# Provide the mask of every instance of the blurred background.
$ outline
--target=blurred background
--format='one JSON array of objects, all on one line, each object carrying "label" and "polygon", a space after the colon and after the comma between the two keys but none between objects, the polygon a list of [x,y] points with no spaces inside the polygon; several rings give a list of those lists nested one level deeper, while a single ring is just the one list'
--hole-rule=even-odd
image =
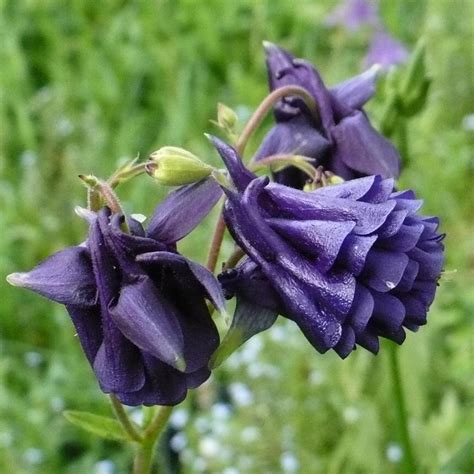
[{"label": "blurred background", "polygon": [[[63,409],[85,410],[111,415],[107,397],[101,393],[74,336],[74,330],[63,307],[5,283],[5,274],[28,269],[52,252],[83,241],[87,228],[72,209],[85,203],[85,190],[76,176],[85,172],[107,178],[124,160],[148,154],[162,145],[182,145],[210,162],[219,162],[202,132],[217,132],[209,120],[215,117],[217,101],[225,102],[245,120],[267,92],[262,39],[270,40],[315,63],[327,84],[334,84],[362,71],[375,31],[382,26],[403,51],[409,53],[421,36],[427,41],[427,70],[432,82],[425,109],[408,122],[407,133],[410,161],[402,174],[401,187],[414,187],[425,202],[424,213],[440,215],[447,238],[447,267],[426,327],[408,336],[399,353],[408,410],[409,427],[420,472],[464,473],[474,471],[468,457],[473,454],[473,402],[472,314],[474,299],[473,202],[474,146],[473,33],[474,2],[470,0],[380,0],[378,27],[370,21],[353,26],[336,0],[188,0],[122,1],[2,0],[0,8],[0,473],[81,473],[108,474],[128,472],[131,461],[128,452],[114,442],[96,438],[67,423],[62,414]],[[163,472],[206,473],[393,473],[404,472],[386,345],[376,357],[361,349],[342,362],[335,354],[317,355],[292,323],[282,320],[270,330],[252,339],[175,411],[170,428],[161,443]],[[142,176],[118,189],[126,210],[148,215],[166,191]],[[202,260],[208,246],[215,213],[180,248],[188,255]],[[385,97],[382,89],[367,109],[374,124],[379,125]]]}]

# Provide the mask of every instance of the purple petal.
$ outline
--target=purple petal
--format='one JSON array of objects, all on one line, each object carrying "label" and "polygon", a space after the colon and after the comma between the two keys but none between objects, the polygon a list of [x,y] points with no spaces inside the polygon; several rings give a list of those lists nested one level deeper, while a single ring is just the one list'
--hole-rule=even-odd
[{"label": "purple petal", "polygon": [[144,351],[179,370],[185,371],[184,350],[184,342],[176,311],[165,299],[148,277],[141,277],[133,283],[122,287],[117,304],[110,308],[110,313],[114,322],[123,334],[134,344]]},{"label": "purple petal", "polygon": [[298,219],[314,219],[340,221],[351,220],[357,222],[353,232],[363,235],[370,234],[378,229],[390,215],[396,204],[395,200],[375,205],[357,201],[351,201],[341,198],[330,198],[320,194],[316,191],[308,193],[272,183],[266,188],[270,196],[277,206],[281,217],[286,217]]},{"label": "purple petal", "polygon": [[[266,58],[270,87],[271,90],[290,85],[294,85],[299,86],[307,90],[313,97],[317,103],[322,124],[325,130],[329,129],[334,123],[330,94],[326,88],[319,74],[311,64],[301,59],[296,59],[287,51],[271,43],[265,43]],[[286,98],[275,105],[275,114],[278,121],[283,120],[287,120],[307,110],[303,100],[299,98]]]},{"label": "purple petal", "polygon": [[[256,161],[269,156],[279,154],[288,154],[301,155],[318,159],[321,159],[328,150],[330,145],[329,141],[321,135],[305,117],[299,116],[282,123],[279,123],[270,130],[264,139],[254,158]],[[321,164],[317,161],[315,165]]]},{"label": "purple petal", "polygon": [[423,225],[419,224],[409,225],[402,224],[397,233],[387,238],[378,240],[378,246],[388,249],[396,251],[406,252],[414,248],[418,242],[423,231]]},{"label": "purple petal", "polygon": [[324,273],[328,271],[333,265],[338,255],[344,241],[355,226],[355,222],[351,221],[341,222],[331,222],[319,220],[315,220],[297,221],[285,219],[267,219],[270,226],[289,242],[292,246],[302,251],[308,255],[314,257],[314,261],[319,270]]},{"label": "purple petal", "polygon": [[[207,365],[210,357],[219,344],[219,336],[204,299],[204,297],[211,293],[217,307],[222,309],[224,303],[218,283],[212,275],[203,272],[199,266],[178,255],[166,252],[157,252],[153,254],[145,255],[141,261],[161,293],[167,297],[168,304],[172,306],[179,316],[179,325],[184,339],[184,357],[187,373],[191,373]],[[202,277],[199,281],[191,267]]]},{"label": "purple petal", "polygon": [[379,31],[374,35],[365,59],[365,64],[367,68],[375,64],[377,64],[385,68],[406,62],[409,56],[408,51],[405,46],[390,35],[383,31]]},{"label": "purple petal", "polygon": [[326,24],[330,26],[341,25],[350,31],[356,31],[365,25],[374,25],[378,23],[379,19],[377,9],[373,3],[367,0],[343,0],[330,12],[325,21]]},{"label": "purple petal", "polygon": [[338,354],[343,359],[347,357],[355,348],[355,343],[356,337],[353,329],[349,326],[345,326],[343,329],[342,335],[337,345],[333,348]]},{"label": "purple petal", "polygon": [[82,307],[70,305],[67,305],[66,308],[76,329],[78,337],[84,352],[90,364],[92,365],[102,342],[103,338],[102,326],[100,312],[100,307],[96,306],[90,307]]},{"label": "purple petal", "polygon": [[396,287],[400,281],[410,260],[405,253],[397,252],[393,252],[377,249],[372,249],[368,254],[365,267],[362,273],[362,277],[370,287],[380,292],[388,292]]},{"label": "purple petal", "polygon": [[201,285],[210,300],[219,312],[225,313],[225,302],[221,286],[213,274],[203,266],[184,257],[178,254],[167,252],[156,252],[152,253],[138,255],[137,260],[145,265],[149,265],[155,263],[169,264],[175,267],[188,268],[194,276],[198,284]]},{"label": "purple petal", "polygon": [[64,304],[69,304],[81,306],[91,306],[95,304],[97,299],[96,295],[97,291],[88,250],[84,247],[78,246],[67,248],[52,255],[42,262],[29,272],[12,274],[7,277],[8,282],[12,285],[29,289],[51,300]]},{"label": "purple petal", "polygon": [[232,180],[236,188],[240,191],[244,190],[247,185],[255,178],[255,175],[246,168],[236,150],[225,142],[214,136],[208,136],[208,137],[216,149],[223,160],[230,174]]},{"label": "purple petal", "polygon": [[162,405],[175,405],[181,402],[186,397],[187,391],[187,379],[188,375],[177,371],[167,364],[149,355],[143,354],[146,381],[144,385],[140,390],[120,393],[115,393],[116,397],[123,403],[130,406],[147,405],[145,406]]},{"label": "purple petal", "polygon": [[364,331],[373,313],[374,305],[374,300],[370,291],[364,286],[358,283],[356,286],[355,294],[348,321],[357,335],[363,331]]},{"label": "purple petal", "polygon": [[367,175],[380,175],[384,178],[398,178],[400,169],[400,160],[399,155],[395,147],[386,139],[374,129],[364,113],[360,112],[354,114],[346,117],[335,126],[331,128],[331,135],[335,144],[334,156],[333,157],[334,162],[340,161],[356,172]]},{"label": "purple petal", "polygon": [[143,387],[145,380],[144,370],[141,355],[138,349],[116,329],[110,327],[104,328],[104,341],[100,347],[96,355],[93,366],[94,371],[99,381],[102,390],[106,393],[126,391],[136,391]]},{"label": "purple petal", "polygon": [[193,230],[211,210],[223,194],[219,186],[211,176],[191,185],[183,186],[172,192],[165,198],[155,210],[152,217],[146,233],[149,238],[157,240],[164,243],[174,243],[180,240]]},{"label": "purple petal", "polygon": [[361,74],[345,81],[337,85],[330,89],[331,94],[333,94],[338,101],[341,102],[350,109],[361,109],[366,102],[375,94],[376,88],[376,83],[380,69],[376,66],[367,70]]},{"label": "purple petal", "polygon": [[363,269],[369,252],[377,240],[377,235],[362,236],[351,234],[344,241],[342,245],[337,259],[337,263],[344,267],[357,277]]},{"label": "purple petal", "polygon": [[375,303],[372,321],[373,321],[395,334],[400,328],[406,315],[405,307],[399,299],[389,294],[375,292],[372,294]]}]

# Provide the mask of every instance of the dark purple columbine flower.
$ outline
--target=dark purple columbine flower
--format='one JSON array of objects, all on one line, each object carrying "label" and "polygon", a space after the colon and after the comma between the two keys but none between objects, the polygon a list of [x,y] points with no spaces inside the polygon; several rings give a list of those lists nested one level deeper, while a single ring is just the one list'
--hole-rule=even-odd
[{"label": "dark purple columbine flower", "polygon": [[[275,183],[269,183],[267,178],[257,178],[246,169],[233,149],[215,138],[214,143],[229,169],[236,190],[225,189],[228,199],[223,216],[233,237],[248,256],[237,268],[221,275],[220,279],[228,296],[235,294],[244,301],[294,320],[314,347],[322,353],[332,348],[342,357],[346,357],[358,344],[375,353],[379,347],[378,336],[386,337],[400,344],[405,340],[405,328],[415,331],[426,322],[427,311],[433,300],[444,259],[442,240],[444,236],[437,233],[439,221],[436,217],[423,217],[415,214],[422,204],[411,191],[393,192],[393,179],[370,176],[308,192],[297,190]],[[268,325],[274,321],[266,314]]]},{"label": "dark purple columbine flower", "polygon": [[405,46],[385,31],[377,31],[374,35],[371,41],[364,63],[366,67],[369,67],[376,64],[386,69],[398,64],[403,64],[408,60],[409,54]]},{"label": "dark purple columbine flower", "polygon": [[87,241],[83,244],[60,251],[44,261],[28,273],[17,273],[9,276],[10,283],[32,290],[54,301],[66,305],[86,356],[92,367],[103,391],[115,394],[122,403],[129,405],[173,405],[183,400],[188,390],[203,383],[209,377],[208,362],[219,343],[219,336],[206,304],[208,298],[221,311],[224,306],[219,283],[208,270],[176,253],[176,242],[192,230],[207,213],[222,193],[211,179],[176,190],[156,209],[146,232],[136,220],[112,213],[107,207],[96,213],[86,212],[90,227]]},{"label": "dark purple columbine flower", "polygon": [[[362,176],[378,174],[385,178],[395,178],[399,176],[400,160],[396,148],[385,138],[373,128],[362,108],[375,92],[375,81],[377,74],[377,68],[373,68],[330,89],[326,87],[316,69],[307,61],[294,58],[290,53],[279,47],[270,43],[265,43],[270,90],[289,85],[295,85],[305,88],[313,97],[318,105],[320,118],[316,120],[309,112],[302,99],[294,97],[282,100],[274,107],[274,113],[277,123],[266,136],[255,157],[258,160],[274,154],[295,154],[304,155],[314,158],[316,167],[320,165],[347,180]],[[302,188],[306,179],[303,173],[289,168],[275,175],[276,181],[297,188]]]},{"label": "dark purple columbine flower", "polygon": [[369,25],[373,26],[379,23],[378,13],[375,4],[368,0],[342,0],[329,14],[326,19],[326,24],[330,26],[341,25],[350,31],[356,31],[365,25]]}]

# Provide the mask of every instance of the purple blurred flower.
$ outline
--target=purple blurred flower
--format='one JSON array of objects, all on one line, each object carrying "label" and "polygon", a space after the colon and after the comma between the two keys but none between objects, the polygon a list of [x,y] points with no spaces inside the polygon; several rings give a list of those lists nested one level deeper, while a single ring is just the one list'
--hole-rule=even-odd
[{"label": "purple blurred flower", "polygon": [[[273,90],[283,86],[296,85],[304,88],[314,97],[319,109],[319,120],[312,117],[302,99],[296,97],[284,98],[273,108],[277,124],[269,131],[255,157],[257,161],[273,154],[299,154],[314,158],[316,166],[322,165],[328,170],[346,179],[369,175],[378,174],[385,178],[398,177],[400,165],[399,154],[393,145],[373,128],[362,108],[374,93],[377,68],[373,68],[330,89],[326,88],[317,70],[307,61],[295,58],[285,50],[270,43],[265,43],[270,89]],[[305,178],[301,172],[288,168],[276,175],[276,181],[299,189],[303,186]]]},{"label": "purple blurred flower", "polygon": [[237,190],[225,189],[228,199],[225,209],[225,221],[233,237],[248,256],[237,268],[221,275],[220,279],[228,296],[235,294],[246,301],[294,320],[314,347],[322,353],[332,348],[342,357],[346,357],[358,344],[375,353],[379,347],[378,337],[382,336],[401,344],[405,338],[404,327],[414,331],[426,322],[427,311],[434,298],[437,284],[444,261],[442,240],[444,236],[437,233],[439,221],[436,217],[423,217],[415,214],[422,204],[411,191],[393,192],[393,179],[370,176],[308,192],[293,189],[255,176],[248,172],[233,149],[215,138],[214,143],[225,162]]},{"label": "purple blurred flower", "polygon": [[377,9],[373,2],[366,0],[343,0],[330,12],[326,19],[326,24],[330,26],[340,25],[351,31],[356,31],[365,25],[376,25],[379,21]]},{"label": "purple blurred flower", "polygon": [[364,63],[366,67],[369,67],[376,64],[386,69],[398,64],[404,63],[408,60],[409,54],[405,46],[385,31],[377,31],[374,35],[371,41]]},{"label": "purple blurred flower", "polygon": [[[59,251],[27,273],[11,274],[8,279],[12,284],[30,289],[52,300],[66,305],[86,356],[94,371],[104,393],[114,393],[120,401],[128,405],[173,405],[183,400],[188,389],[198,386],[209,377],[208,362],[219,343],[219,336],[204,299],[210,299],[216,307],[222,310],[224,305],[219,283],[208,270],[178,254],[175,242],[191,231],[208,212],[221,194],[219,187],[210,179],[176,190],[156,209],[147,231],[136,220],[116,214],[105,208],[96,213],[85,211],[90,227],[88,238],[84,244]],[[126,224],[130,232],[123,231]]]}]

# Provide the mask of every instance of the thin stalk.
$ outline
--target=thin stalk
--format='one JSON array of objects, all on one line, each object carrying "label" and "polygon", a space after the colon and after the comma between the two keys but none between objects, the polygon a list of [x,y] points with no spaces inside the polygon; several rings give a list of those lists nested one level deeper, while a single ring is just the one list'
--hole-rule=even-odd
[{"label": "thin stalk", "polygon": [[143,439],[139,432],[135,428],[133,424],[127,414],[123,406],[117,398],[111,393],[110,398],[115,415],[118,420],[121,424],[123,428],[130,438],[134,441],[141,443]]},{"label": "thin stalk", "polygon": [[284,86],[273,91],[263,100],[245,126],[238,139],[235,148],[241,156],[252,134],[259,126],[267,114],[278,101],[284,97],[289,96],[299,96],[304,100],[309,109],[316,119],[320,118],[317,104],[309,92],[304,88],[297,86]]},{"label": "thin stalk", "polygon": [[390,370],[392,378],[393,394],[397,416],[397,421],[401,439],[401,443],[404,451],[404,462],[406,466],[406,472],[413,473],[417,473],[417,468],[414,456],[408,428],[408,420],[405,399],[403,391],[402,378],[400,372],[400,367],[398,357],[398,348],[394,344],[390,344],[389,351],[389,356]]},{"label": "thin stalk", "polygon": [[213,273],[215,271],[218,259],[226,228],[226,225],[221,211],[218,219],[216,223],[208,255],[206,266],[209,271]]},{"label": "thin stalk", "polygon": [[158,411],[144,432],[142,441],[136,448],[133,471],[133,474],[149,474],[153,463],[153,459],[157,442],[171,414],[174,407],[172,406],[162,406]]},{"label": "thin stalk", "polygon": [[[252,135],[259,126],[267,114],[278,101],[284,97],[289,96],[298,96],[302,98],[315,118],[319,119],[319,111],[318,106],[311,94],[304,88],[297,86],[284,86],[273,91],[262,101],[245,126],[238,139],[235,146],[237,152],[242,157],[249,140]],[[221,212],[215,227],[208,255],[207,267],[211,272],[215,271],[226,227],[223,216]]]}]

